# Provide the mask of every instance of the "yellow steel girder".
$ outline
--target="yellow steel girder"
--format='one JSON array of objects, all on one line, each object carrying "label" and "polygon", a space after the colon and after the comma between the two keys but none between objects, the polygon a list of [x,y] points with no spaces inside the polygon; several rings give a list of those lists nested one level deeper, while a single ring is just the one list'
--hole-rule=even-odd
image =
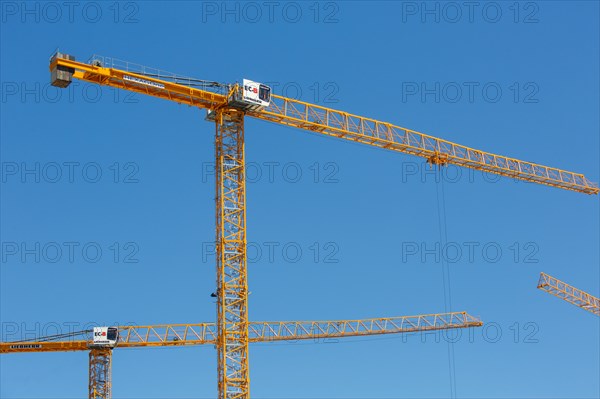
[{"label": "yellow steel girder", "polygon": [[110,399],[112,396],[112,369],[111,365],[112,359],[112,350],[109,348],[94,348],[90,350],[89,357],[89,376],[88,395],[89,399]]},{"label": "yellow steel girder", "polygon": [[248,305],[247,266],[245,167],[244,146],[244,113],[235,109],[225,110],[218,109],[215,120],[216,124],[215,145],[216,193],[216,224],[217,330],[218,378],[219,399],[228,399],[249,398],[248,331]]},{"label": "yellow steel girder", "polygon": [[537,288],[577,306],[594,314],[600,317],[600,299],[572,286],[545,273],[541,273]]},{"label": "yellow steel girder", "polygon": [[[587,194],[598,194],[599,190],[598,185],[590,181],[582,174],[517,159],[475,149],[392,124],[313,104],[272,94],[270,105],[262,110],[246,112],[248,116],[316,133],[390,150],[419,156],[431,162],[442,161],[442,164],[452,164],[516,179],[550,186]],[[130,64],[125,64],[122,69],[91,65],[61,58],[54,58],[49,66],[51,70],[57,66],[73,69],[75,78],[89,82],[122,89],[197,107],[213,110],[226,105],[231,93],[219,93],[205,89],[200,89],[188,86],[185,82],[175,83],[165,78],[161,79],[149,76],[145,67],[130,68]],[[232,86],[231,90],[239,90],[239,86]]]},{"label": "yellow steel girder", "polygon": [[[351,320],[315,321],[302,321],[248,322],[248,341],[252,343],[353,337],[408,333],[483,326],[481,320],[464,312],[447,313]],[[217,329],[215,323],[200,323],[196,324],[173,324],[142,326],[119,326],[119,341],[115,349],[147,347],[192,346],[217,343]],[[38,352],[88,351],[93,347],[92,339],[84,340],[14,342],[0,342],[0,354]]]}]

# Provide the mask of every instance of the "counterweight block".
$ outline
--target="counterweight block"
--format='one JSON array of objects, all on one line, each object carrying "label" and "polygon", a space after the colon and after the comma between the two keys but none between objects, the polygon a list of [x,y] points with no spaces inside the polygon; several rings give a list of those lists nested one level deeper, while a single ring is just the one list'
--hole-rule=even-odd
[{"label": "counterweight block", "polygon": [[50,59],[50,63],[55,66],[51,70],[51,85],[56,87],[65,88],[69,86],[72,81],[74,72],[75,72],[74,68],[71,68],[60,65],[55,65],[56,60],[59,58],[75,61],[75,57],[67,54],[63,54],[57,51]]}]

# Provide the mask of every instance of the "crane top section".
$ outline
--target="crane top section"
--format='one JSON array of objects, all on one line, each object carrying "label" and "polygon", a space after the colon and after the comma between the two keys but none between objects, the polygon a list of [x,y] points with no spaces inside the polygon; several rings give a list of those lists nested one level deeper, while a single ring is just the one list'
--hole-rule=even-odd
[{"label": "crane top section", "polygon": [[54,86],[67,87],[75,79],[122,89],[208,110],[210,119],[211,111],[227,108],[242,109],[247,116],[301,129],[310,132],[422,157],[429,163],[442,166],[451,164],[512,178],[587,194],[598,194],[600,188],[582,174],[504,156],[475,149],[389,123],[272,94],[269,87],[249,80],[234,84],[226,84],[181,76],[136,64],[116,60],[112,58],[94,56],[86,63],[77,62],[72,56],[57,52],[50,59],[51,82]]}]

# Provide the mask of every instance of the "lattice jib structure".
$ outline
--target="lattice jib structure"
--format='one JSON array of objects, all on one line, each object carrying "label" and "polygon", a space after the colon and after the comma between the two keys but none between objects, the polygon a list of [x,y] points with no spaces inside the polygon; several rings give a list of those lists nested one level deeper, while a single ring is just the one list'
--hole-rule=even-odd
[{"label": "lattice jib structure", "polygon": [[600,299],[589,294],[566,283],[544,273],[541,273],[537,288],[542,290],[592,313],[600,317]]},{"label": "lattice jib structure", "polygon": [[[248,116],[329,136],[390,150],[419,156],[434,164],[452,164],[512,178],[588,194],[598,194],[599,190],[598,185],[590,181],[582,174],[517,159],[475,149],[386,122],[373,119],[272,94],[270,105],[262,110],[246,112]],[[56,67],[68,68],[74,71],[74,78],[90,82],[126,90],[196,107],[214,110],[227,104],[232,95],[232,91],[239,90],[238,85],[229,85],[226,90],[223,85],[216,88],[206,87],[198,88],[183,84],[194,82],[191,78],[177,79],[174,74],[160,73],[155,69],[124,62],[118,64],[115,60],[95,56],[102,66],[83,63],[54,56],[51,60],[50,70]],[[114,68],[111,66],[118,66],[125,69]]]},{"label": "lattice jib structure", "polygon": [[[464,312],[449,313],[352,320],[248,322],[248,342],[253,343],[352,337],[420,332],[450,329],[477,327],[483,326],[481,320]],[[171,324],[147,326],[119,326],[119,341],[115,349],[150,347],[213,345],[217,344],[217,327],[215,323],[200,323],[196,324]],[[72,339],[55,341],[39,340],[8,342],[0,342],[0,354],[34,352],[88,351],[93,345],[90,337],[81,338],[81,335],[91,335],[91,330],[74,334]]]}]

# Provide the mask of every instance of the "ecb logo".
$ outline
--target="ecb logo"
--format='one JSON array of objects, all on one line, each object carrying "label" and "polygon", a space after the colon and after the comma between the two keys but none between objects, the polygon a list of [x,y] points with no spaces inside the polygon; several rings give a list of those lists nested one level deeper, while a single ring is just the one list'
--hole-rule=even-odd
[{"label": "ecb logo", "polygon": [[258,91],[257,87],[256,87],[245,85],[244,88],[245,91],[248,91],[257,94],[258,92]]}]

